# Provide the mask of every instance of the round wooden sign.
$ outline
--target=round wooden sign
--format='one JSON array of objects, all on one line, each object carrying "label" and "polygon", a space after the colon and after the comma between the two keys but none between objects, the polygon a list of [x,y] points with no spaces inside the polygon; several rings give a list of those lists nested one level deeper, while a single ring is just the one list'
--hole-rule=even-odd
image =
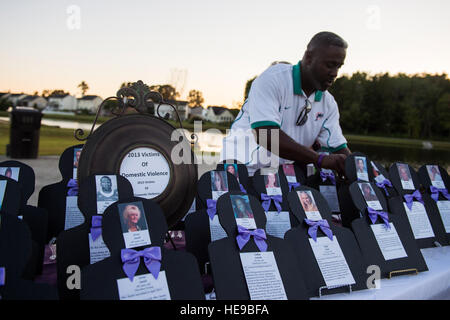
[{"label": "round wooden sign", "polygon": [[118,174],[123,176],[131,182],[135,196],[150,199],[158,203],[164,212],[169,228],[183,218],[188,211],[195,195],[197,179],[197,167],[194,154],[185,136],[176,132],[176,128],[163,120],[147,114],[129,114],[109,120],[93,132],[85,144],[80,158],[77,177],[80,185],[87,176],[95,174]]}]

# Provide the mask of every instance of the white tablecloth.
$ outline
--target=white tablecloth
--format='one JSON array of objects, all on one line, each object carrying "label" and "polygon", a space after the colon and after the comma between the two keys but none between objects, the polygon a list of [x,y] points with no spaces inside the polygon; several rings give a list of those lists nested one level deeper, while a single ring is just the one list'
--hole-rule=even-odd
[{"label": "white tablecloth", "polygon": [[407,300],[426,300],[435,299],[446,300],[450,299],[450,246],[422,249],[420,249],[427,264],[429,271],[421,272],[417,275],[409,275],[397,276],[390,279],[381,279],[379,289],[369,289],[347,293],[343,293],[323,296],[320,298],[311,298],[322,300],[392,300],[396,299]]}]

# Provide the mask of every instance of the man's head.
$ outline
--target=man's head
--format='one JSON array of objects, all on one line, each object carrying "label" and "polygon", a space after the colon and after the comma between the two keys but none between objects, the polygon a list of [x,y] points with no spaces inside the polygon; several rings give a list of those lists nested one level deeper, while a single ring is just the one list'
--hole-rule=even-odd
[{"label": "man's head", "polygon": [[103,193],[104,192],[109,192],[111,191],[112,183],[109,177],[105,176],[103,176],[100,180],[101,185]]},{"label": "man's head", "polygon": [[347,42],[337,35],[331,32],[321,32],[312,37],[308,45],[307,49],[302,59],[302,86],[304,82],[308,86],[312,87],[316,90],[326,91],[331,86],[337,76],[338,71],[343,64],[346,56]]}]

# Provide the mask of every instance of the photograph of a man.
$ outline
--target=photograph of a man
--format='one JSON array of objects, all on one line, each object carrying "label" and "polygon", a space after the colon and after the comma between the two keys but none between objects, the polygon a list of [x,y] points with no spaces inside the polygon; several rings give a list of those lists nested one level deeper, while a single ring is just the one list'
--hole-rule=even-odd
[{"label": "photograph of a man", "polygon": [[109,176],[106,175],[102,176],[96,176],[97,199],[98,203],[100,201],[114,201],[114,202],[118,200],[118,194],[116,178],[115,176]]}]

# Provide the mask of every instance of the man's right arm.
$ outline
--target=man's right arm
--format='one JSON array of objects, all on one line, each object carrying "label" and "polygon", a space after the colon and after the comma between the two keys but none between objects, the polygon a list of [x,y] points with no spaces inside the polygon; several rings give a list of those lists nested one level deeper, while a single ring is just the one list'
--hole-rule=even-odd
[{"label": "man's right arm", "polygon": [[[295,161],[300,163],[307,164],[312,163],[317,164],[319,156],[320,155],[311,148],[302,145],[298,143],[276,126],[263,126],[255,129],[255,137],[258,144],[282,158]],[[344,163],[346,158],[346,154],[331,154],[323,157],[321,165],[322,168],[336,170],[339,175],[344,175]],[[271,141],[272,134],[272,130],[278,130],[278,134],[279,138],[278,141]],[[275,143],[278,143],[278,148],[275,147]],[[263,137],[267,137],[267,139],[260,139]],[[272,136],[277,136],[276,133]]]}]

